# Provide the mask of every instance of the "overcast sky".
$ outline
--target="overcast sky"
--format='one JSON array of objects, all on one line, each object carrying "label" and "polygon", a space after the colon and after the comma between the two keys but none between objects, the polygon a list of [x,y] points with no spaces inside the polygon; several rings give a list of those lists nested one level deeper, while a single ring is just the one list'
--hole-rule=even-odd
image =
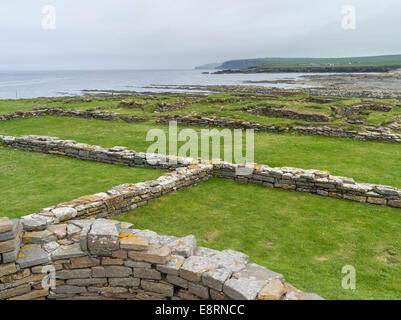
[{"label": "overcast sky", "polygon": [[[401,0],[212,0],[12,0],[1,0],[0,39],[0,69],[154,69],[192,68],[197,65],[241,58],[275,57],[328,57],[391,54],[401,54]],[[353,5],[356,9],[356,30],[346,30],[342,28],[342,9],[343,5]],[[46,30],[42,29],[42,7],[51,4],[56,10],[56,29]]]}]

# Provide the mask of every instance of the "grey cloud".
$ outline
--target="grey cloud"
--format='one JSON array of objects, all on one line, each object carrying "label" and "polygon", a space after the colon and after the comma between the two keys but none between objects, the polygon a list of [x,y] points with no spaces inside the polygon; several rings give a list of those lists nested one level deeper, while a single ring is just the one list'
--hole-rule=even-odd
[{"label": "grey cloud", "polygon": [[[125,68],[136,69],[159,68],[190,68],[199,64],[239,58],[250,58],[274,56],[347,56],[401,53],[401,44],[398,40],[401,27],[401,3],[397,0],[383,0],[379,2],[372,0],[333,0],[329,1],[313,0],[252,0],[248,1],[230,0],[90,0],[45,0],[3,0],[0,5],[2,16],[0,20],[1,47],[0,54],[0,69],[90,69]],[[341,9],[344,4],[354,5],[357,10],[357,30],[344,31],[341,27]],[[57,11],[57,30],[41,30],[42,5],[53,4]]]}]

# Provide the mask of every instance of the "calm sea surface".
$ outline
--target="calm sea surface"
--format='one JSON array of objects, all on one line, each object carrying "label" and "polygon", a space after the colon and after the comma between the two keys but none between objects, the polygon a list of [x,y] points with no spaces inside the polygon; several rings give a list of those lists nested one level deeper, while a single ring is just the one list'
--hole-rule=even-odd
[{"label": "calm sea surface", "polygon": [[[171,89],[165,90],[156,88],[157,86],[172,85],[170,86],[187,85],[247,85],[244,81],[291,79],[299,78],[303,74],[224,74],[220,75],[208,74],[202,74],[202,70],[93,70],[89,71],[0,71],[0,99],[30,98],[37,97],[70,96],[75,96],[82,95],[82,90],[86,89],[91,90],[127,90],[140,92],[151,91],[155,92],[170,91],[180,91]],[[281,88],[298,88],[303,86],[298,85],[282,84],[260,84],[260,85],[280,87]]]}]

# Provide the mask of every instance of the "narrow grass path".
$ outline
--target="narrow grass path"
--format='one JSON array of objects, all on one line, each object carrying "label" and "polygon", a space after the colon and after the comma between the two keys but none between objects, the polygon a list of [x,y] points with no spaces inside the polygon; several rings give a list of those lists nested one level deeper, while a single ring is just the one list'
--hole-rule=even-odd
[{"label": "narrow grass path", "polygon": [[[293,134],[277,134],[261,132],[255,132],[255,162],[272,166],[291,166],[306,169],[317,169],[328,170],[334,175],[349,176],[360,182],[390,185],[401,188],[401,177],[399,167],[401,160],[401,144],[384,143],[360,141],[350,139]],[[0,134],[18,135],[27,134],[33,134],[55,136],[65,139],[72,139],[82,142],[108,147],[118,145],[145,152],[153,142],[146,141],[147,132],[151,129],[158,128],[168,132],[168,126],[149,122],[128,123],[121,121],[109,121],[54,117],[48,117],[14,120],[0,123]],[[199,133],[201,128],[193,127]]]},{"label": "narrow grass path", "polygon": [[[307,292],[314,292],[328,299],[401,299],[401,279],[399,275],[401,271],[401,241],[398,235],[401,228],[401,222],[399,210],[332,199],[312,195],[265,188],[257,185],[244,185],[215,178],[198,186],[165,196],[151,202],[146,206],[132,211],[117,219],[134,223],[136,228],[153,230],[161,234],[183,236],[194,233],[198,240],[198,245],[205,246],[220,250],[230,248],[247,253],[252,261],[284,274],[287,280],[298,288]],[[353,265],[357,271],[356,291],[344,290],[341,285],[343,275],[341,271],[344,265]]]},{"label": "narrow grass path", "polygon": [[155,179],[166,172],[142,168],[133,168],[117,165],[111,165],[69,158],[67,157],[16,150],[0,146],[0,188],[1,192],[0,203],[0,216],[7,216],[11,218],[15,218],[34,213],[43,208],[63,202],[72,200],[85,195],[106,191],[114,186],[125,183],[133,183]]}]

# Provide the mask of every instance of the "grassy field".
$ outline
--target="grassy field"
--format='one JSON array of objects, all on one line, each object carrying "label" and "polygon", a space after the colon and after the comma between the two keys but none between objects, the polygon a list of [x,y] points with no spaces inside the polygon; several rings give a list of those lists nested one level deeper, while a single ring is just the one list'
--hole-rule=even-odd
[{"label": "grassy field", "polygon": [[132,168],[116,165],[112,166],[105,164],[80,160],[59,156],[49,155],[12,149],[0,146],[0,189],[2,194],[0,198],[0,216],[6,216],[14,218],[37,212],[43,208],[75,199],[84,195],[107,191],[112,187],[120,184],[150,180],[158,177],[164,173],[157,170],[138,168]]},{"label": "grassy field", "polygon": [[[269,189],[256,185],[243,185],[238,183],[214,179],[189,189],[162,197],[145,206],[126,214],[117,219],[134,223],[137,228],[153,230],[161,234],[171,234],[181,236],[193,234],[197,237],[199,245],[221,250],[229,248],[245,252],[250,256],[252,261],[284,274],[287,280],[297,287],[308,292],[312,291],[329,299],[401,299],[401,281],[399,275],[401,268],[400,240],[397,236],[401,227],[399,216],[399,210],[366,205],[305,194],[293,193],[275,189]],[[341,270],[344,265],[353,265],[357,272],[357,290],[351,291],[342,289],[341,284],[342,275]]]},{"label": "grassy field", "polygon": [[[328,299],[400,299],[401,241],[398,236],[401,225],[399,210],[280,190],[264,188],[257,185],[246,185],[217,179],[213,179],[193,188],[164,196],[118,219],[133,222],[137,228],[147,228],[162,234],[181,236],[193,234],[197,237],[199,245],[220,249],[232,248],[247,253],[253,261],[283,274],[289,282],[302,290],[316,293]],[[143,181],[156,178],[164,173],[157,170],[134,168],[83,161],[60,156],[26,152],[0,146],[0,186],[2,193],[0,200],[0,216],[18,217],[35,212],[42,208],[89,194],[103,191],[122,183]],[[401,146],[397,144],[357,141],[348,139],[292,134],[277,134],[256,132],[255,137],[255,162],[276,166],[290,166],[302,168],[328,169],[332,174],[354,177],[357,181],[391,185],[401,188],[401,178],[397,171],[401,158]],[[139,151],[146,151],[151,142],[145,140],[148,130],[157,128],[167,131],[169,126],[157,124],[153,121],[134,123],[55,117],[49,117],[13,120],[0,123],[0,134],[11,135],[33,134],[54,136],[109,147],[120,145]],[[357,273],[356,291],[349,291],[341,288],[341,270],[344,265],[354,265]],[[100,101],[103,106],[126,112],[144,112],[130,109],[120,109],[117,101]],[[74,102],[74,108],[95,107],[99,101]],[[0,102],[0,111],[16,109],[16,104]],[[44,100],[26,101],[22,109],[28,110]],[[200,106],[204,112],[212,111],[213,106]],[[227,109],[233,108],[232,104],[226,103]],[[63,104],[56,98],[54,104]],[[195,127],[196,132],[200,133],[201,128]]]},{"label": "grassy field", "polygon": [[[78,110],[97,109],[104,112],[115,112],[121,114],[149,118],[156,118],[160,113],[165,114],[191,115],[223,117],[229,119],[252,121],[262,124],[273,124],[280,127],[291,126],[297,123],[314,123],[301,120],[297,120],[286,118],[277,118],[250,114],[241,110],[243,108],[251,109],[260,106],[275,108],[279,107],[302,113],[331,115],[330,125],[348,127],[359,130],[364,130],[363,126],[349,123],[349,119],[357,118],[369,125],[378,125],[385,126],[393,121],[398,122],[401,115],[401,104],[395,99],[365,99],[330,97],[323,97],[329,102],[318,102],[322,98],[303,95],[291,96],[243,94],[235,93],[215,93],[205,97],[191,96],[185,96],[181,94],[144,96],[131,96],[127,97],[117,96],[84,98],[67,98],[63,97],[55,98],[45,98],[10,100],[0,100],[0,115],[21,110],[30,110],[36,107],[53,107]],[[386,105],[392,108],[390,112],[385,112],[370,110],[357,111],[351,115],[346,116],[340,111],[360,104],[377,105]],[[120,103],[123,100],[143,103],[142,107],[130,108],[123,108]],[[160,111],[160,103],[164,103],[173,108],[168,111]]]},{"label": "grassy field", "polygon": [[401,66],[401,55],[384,55],[380,56],[353,57],[335,58],[277,58],[277,57],[253,59],[243,59],[226,61],[217,68],[220,69],[248,69],[249,67],[268,68],[286,68],[309,67],[318,69],[320,67],[330,66],[334,68],[345,67],[371,67],[394,66]]},{"label": "grassy field", "polygon": [[[401,145],[397,144],[358,141],[349,139],[293,134],[279,134],[255,132],[255,162],[272,166],[289,166],[307,169],[322,169],[329,170],[333,175],[349,176],[361,182],[391,185],[401,188],[401,178],[395,169],[401,162]],[[146,136],[149,129],[158,128],[168,131],[168,126],[150,122],[128,123],[121,121],[112,121],[92,120],[58,117],[43,117],[8,121],[0,124],[0,134],[19,135],[27,134],[48,135],[108,147],[119,145],[143,152],[154,142],[146,142]],[[194,130],[200,131],[200,127],[195,127]]]},{"label": "grassy field", "polygon": [[[133,222],[137,228],[150,229],[162,234],[181,235],[195,234],[199,245],[220,249],[230,248],[246,252],[252,261],[284,274],[289,282],[303,290],[316,292],[326,298],[335,299],[401,299],[399,274],[401,270],[400,239],[394,236],[400,231],[399,210],[332,199],[311,195],[266,188],[256,185],[246,185],[217,179],[213,179],[193,188],[168,195],[153,201],[146,206],[126,214],[117,219]],[[35,212],[42,208],[85,195],[102,191],[121,183],[142,181],[158,177],[162,172],[149,169],[130,168],[78,160],[59,156],[25,152],[1,147],[0,184],[3,194],[0,200],[0,212],[12,218]],[[357,269],[357,291],[346,291],[341,288],[341,267],[350,264]]]}]

